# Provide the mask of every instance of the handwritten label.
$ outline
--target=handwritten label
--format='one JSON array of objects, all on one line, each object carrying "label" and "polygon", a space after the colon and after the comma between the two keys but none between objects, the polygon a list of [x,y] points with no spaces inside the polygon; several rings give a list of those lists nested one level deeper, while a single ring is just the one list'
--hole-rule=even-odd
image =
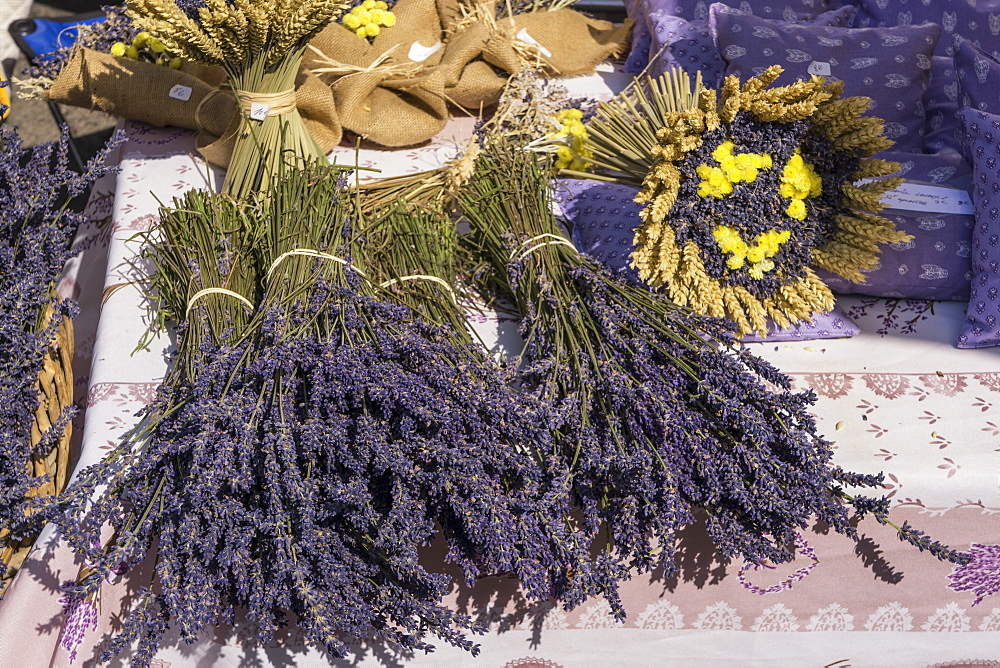
[{"label": "handwritten label", "polygon": [[536,47],[541,54],[546,57],[551,57],[553,53],[539,43],[528,33],[526,28],[522,28],[515,36],[515,39]]},{"label": "handwritten label", "polygon": [[809,74],[820,76],[831,76],[832,70],[830,63],[828,62],[813,61],[809,66],[807,70]]},{"label": "handwritten label", "polygon": [[905,182],[898,187],[885,193],[882,197],[882,202],[885,208],[919,212],[973,215],[974,209],[970,194],[961,189],[927,185],[910,182]]},{"label": "handwritten label", "polygon": [[413,42],[410,47],[408,53],[409,60],[416,62],[422,62],[441,49],[444,46],[440,40],[431,46],[424,46],[418,41]]},{"label": "handwritten label", "polygon": [[270,106],[260,103],[253,102],[250,106],[249,115],[250,120],[262,121],[267,117],[270,112]]},{"label": "handwritten label", "polygon": [[175,99],[185,102],[190,99],[192,92],[192,88],[181,84],[175,84],[170,90],[168,94],[169,97]]}]

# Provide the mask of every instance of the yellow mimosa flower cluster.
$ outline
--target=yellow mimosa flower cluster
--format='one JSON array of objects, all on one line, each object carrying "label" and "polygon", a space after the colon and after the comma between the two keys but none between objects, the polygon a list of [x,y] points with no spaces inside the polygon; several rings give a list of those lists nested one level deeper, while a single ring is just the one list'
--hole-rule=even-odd
[{"label": "yellow mimosa flower cluster", "polygon": [[395,25],[396,18],[393,12],[389,11],[387,3],[381,0],[365,0],[362,4],[355,7],[342,18],[342,24],[360,37],[365,38],[379,35],[382,27],[391,27]]},{"label": "yellow mimosa flower cluster", "polygon": [[816,172],[813,165],[805,161],[797,149],[783,169],[780,179],[780,196],[792,199],[785,212],[790,217],[799,220],[804,220],[807,214],[804,198],[819,196],[822,192],[822,179]]},{"label": "yellow mimosa flower cluster", "polygon": [[555,138],[568,138],[568,142],[558,147],[556,152],[557,158],[555,165],[557,169],[567,169],[575,171],[583,171],[590,165],[589,158],[593,156],[591,150],[586,147],[585,143],[588,136],[588,131],[582,121],[583,114],[580,109],[571,108],[560,110],[556,115],[556,120],[560,125],[560,129],[551,136]]},{"label": "yellow mimosa flower cluster", "polygon": [[771,258],[780,250],[781,245],[788,241],[791,235],[790,230],[777,231],[772,229],[761,234],[756,237],[752,246],[746,243],[736,229],[721,224],[713,231],[713,235],[721,250],[730,254],[726,264],[729,269],[734,270],[742,268],[745,264],[749,264],[748,273],[753,279],[761,279],[765,273],[774,269],[775,265]]},{"label": "yellow mimosa flower cluster", "polygon": [[135,60],[143,60],[174,69],[179,69],[182,63],[181,58],[170,54],[162,42],[144,31],[136,34],[131,43],[115,42],[110,49],[110,54],[117,57],[125,57]]},{"label": "yellow mimosa flower cluster", "polygon": [[701,179],[697,193],[700,197],[710,196],[721,198],[732,193],[734,184],[741,182],[753,182],[757,177],[759,170],[771,168],[773,163],[771,156],[767,154],[745,153],[733,154],[734,143],[730,140],[725,140],[712,152],[712,158],[721,166],[717,167],[704,164],[698,166],[695,171]]}]

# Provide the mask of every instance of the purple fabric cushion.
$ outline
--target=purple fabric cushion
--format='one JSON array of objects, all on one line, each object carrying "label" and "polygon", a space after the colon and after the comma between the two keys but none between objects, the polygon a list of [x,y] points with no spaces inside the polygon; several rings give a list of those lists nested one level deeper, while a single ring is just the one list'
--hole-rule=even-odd
[{"label": "purple fabric cushion", "polygon": [[[555,196],[564,216],[571,224],[573,242],[579,250],[589,255],[614,272],[621,272],[628,280],[639,282],[638,272],[629,265],[633,244],[634,230],[640,221],[639,214],[642,206],[633,201],[638,189],[620,185],[587,180],[564,179],[557,182]],[[772,323],[767,336],[763,337],[754,334],[744,337],[743,341],[785,341],[851,337],[860,331],[841,309],[835,307],[830,313],[816,314],[812,322],[803,322],[782,330]]]},{"label": "purple fabric cushion", "polygon": [[959,36],[985,44],[998,44],[997,37],[1000,32],[1000,0],[856,0],[859,10],[854,23],[859,27],[874,27],[921,24],[928,21],[942,26],[943,31],[936,55],[954,55],[955,38]]},{"label": "purple fabric cushion", "polygon": [[[788,20],[821,14],[830,9],[835,9],[846,4],[857,4],[853,1],[844,3],[840,0],[731,0],[732,5],[744,13],[767,18]],[[645,4],[647,14],[657,12],[670,16],[676,16],[689,21],[707,21],[709,17],[709,7],[712,0],[637,0],[641,4]]]},{"label": "purple fabric cushion", "polygon": [[715,10],[712,14],[713,29],[721,54],[727,63],[726,75],[734,74],[745,80],[776,63],[785,69],[775,83],[782,85],[809,78],[811,70],[845,81],[845,96],[868,96],[872,102],[871,113],[885,120],[886,136],[896,141],[895,151],[921,151],[925,116],[923,98],[928,83],[932,54],[941,30],[936,24],[872,29],[862,29],[787,24]]},{"label": "purple fabric cushion", "polygon": [[[654,11],[647,14],[648,30],[651,36],[650,57],[652,63],[651,74],[657,77],[672,67],[679,67],[693,76],[697,71],[701,72],[705,87],[716,87],[725,69],[725,63],[719,53],[708,22],[699,20],[692,21],[660,11]],[[846,5],[840,8],[824,12],[817,16],[796,13],[789,9],[786,14],[789,18],[776,19],[783,23],[792,23],[837,26],[844,27],[851,23],[856,10],[852,5]],[[719,4],[723,11],[748,15],[749,12]],[[710,17],[712,9],[717,4],[710,6]]]},{"label": "purple fabric cushion", "polygon": [[[958,42],[955,51],[954,61],[957,72],[961,94],[961,105],[996,114],[1000,112],[1000,60],[997,55],[998,51],[988,53],[969,40],[963,39]],[[1000,38],[994,38],[993,45],[1000,49]]]},{"label": "purple fabric cushion", "polygon": [[655,77],[661,75],[673,67],[679,67],[693,77],[699,70],[702,76],[703,86],[714,89],[724,69],[724,63],[719,54],[711,35],[706,21],[691,21],[661,12],[654,12],[645,17],[649,24],[648,30],[651,35],[650,55],[651,61],[650,74]]},{"label": "purple fabric cushion", "polygon": [[959,83],[954,59],[950,56],[933,56],[929,84],[924,100],[926,115],[925,131],[923,147],[925,152],[933,153],[948,149],[961,152],[962,127],[958,117],[959,105]]},{"label": "purple fabric cushion", "polygon": [[972,236],[972,264],[973,276],[967,313],[956,345],[960,348],[974,348],[1000,345],[1000,116],[979,110],[965,109],[960,114],[966,134],[966,140],[973,156],[973,186],[972,197],[975,210],[975,225]]},{"label": "purple fabric cushion", "polygon": [[644,3],[631,0],[625,3],[628,16],[633,20],[630,51],[623,68],[626,73],[637,74],[643,71],[649,65],[651,37],[644,15],[640,15],[639,9],[644,7]]},{"label": "purple fabric cushion", "polygon": [[[894,222],[897,228],[913,236],[912,241],[882,246],[879,267],[868,272],[866,283],[854,283],[836,275],[821,270],[816,273],[835,291],[842,294],[859,294],[871,296],[963,301],[968,299],[971,274],[971,237],[974,220],[972,215],[951,213],[918,212],[887,208],[880,213]],[[900,173],[908,182],[954,188],[967,192],[972,188],[970,167],[961,154],[952,149],[933,154],[884,152],[880,157],[902,163]]]}]

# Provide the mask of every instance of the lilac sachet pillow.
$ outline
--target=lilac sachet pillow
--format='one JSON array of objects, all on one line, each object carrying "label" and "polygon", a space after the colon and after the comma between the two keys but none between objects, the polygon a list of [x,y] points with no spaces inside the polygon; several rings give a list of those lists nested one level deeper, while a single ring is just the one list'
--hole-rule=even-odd
[{"label": "lilac sachet pillow", "polygon": [[[638,189],[626,186],[587,180],[563,179],[556,183],[555,196],[564,216],[571,224],[573,242],[579,250],[594,258],[610,270],[620,272],[631,281],[639,282],[638,272],[630,266],[630,256],[634,248],[633,242],[634,232],[640,221],[639,214],[642,206],[633,201]],[[857,335],[860,330],[843,311],[836,307],[828,313],[815,314],[812,322],[800,322],[784,330],[771,323],[767,337],[751,334],[744,337],[743,341],[787,341],[851,337]]]},{"label": "lilac sachet pillow", "polygon": [[[1000,113],[1000,58],[982,49],[970,40],[961,39],[955,49],[954,61],[957,72],[961,97],[961,106],[994,113]],[[1000,37],[996,37],[994,44],[1000,49]]]},{"label": "lilac sachet pillow", "polygon": [[976,41],[983,45],[994,43],[993,49],[1000,49],[998,38],[1000,34],[1000,0],[855,0],[859,8],[854,24],[859,27],[882,27],[904,25],[914,25],[927,22],[940,25],[943,31],[936,55],[952,55],[957,37]]},{"label": "lilac sachet pillow", "polygon": [[960,348],[974,348],[1000,345],[1000,115],[973,109],[965,109],[960,114],[966,134],[966,139],[973,161],[973,186],[972,197],[975,210],[975,225],[972,236],[972,282],[966,317],[956,344]]},{"label": "lilac sachet pillow", "polygon": [[864,96],[871,99],[871,113],[884,119],[886,136],[896,141],[895,151],[921,151],[925,117],[923,98],[928,85],[932,54],[940,34],[940,26],[933,24],[872,29],[860,29],[825,26],[782,24],[775,21],[721,11],[713,11],[711,19],[715,38],[727,66],[725,73],[745,80],[764,71],[769,66],[779,64],[785,69],[775,84],[784,85],[818,74],[844,81],[844,95],[849,96]]},{"label": "lilac sachet pillow", "polygon": [[906,199],[889,194],[882,199],[888,206],[880,214],[895,223],[896,228],[913,236],[911,241],[890,244],[882,247],[878,267],[866,272],[867,282],[856,283],[822,270],[816,272],[837,293],[885,297],[963,301],[968,299],[971,271],[971,238],[974,218],[970,209],[969,193],[972,188],[972,170],[961,154],[951,149],[934,154],[923,154],[900,152],[884,152],[880,157],[902,164],[898,174],[907,180],[897,192],[906,194]]},{"label": "lilac sachet pillow", "polygon": [[954,58],[950,56],[936,56],[932,57],[930,77],[924,103],[926,116],[923,146],[925,152],[932,153],[947,150],[962,151],[962,127],[958,117],[960,93],[958,75]]},{"label": "lilac sachet pillow", "polygon": [[[731,0],[730,5],[744,13],[771,19],[791,20],[820,14],[827,11],[856,3],[837,0]],[[665,15],[674,16],[690,21],[707,21],[709,17],[709,8],[713,0],[638,0],[645,4],[647,13],[659,12]]]},{"label": "lilac sachet pillow", "polygon": [[651,38],[645,17],[645,3],[640,0],[627,0],[625,3],[627,14],[633,21],[630,51],[623,68],[626,73],[637,74],[643,71],[649,63]]},{"label": "lilac sachet pillow", "polygon": [[[650,47],[651,75],[658,76],[672,67],[679,67],[693,76],[697,72],[701,72],[704,85],[713,89],[720,81],[726,66],[719,53],[708,20],[689,20],[661,11],[653,11],[646,15],[651,42]],[[851,4],[840,8],[827,11],[816,16],[789,11],[775,19],[782,23],[837,26],[844,27],[851,23],[856,9]],[[749,15],[750,12],[720,4],[724,11]]]}]

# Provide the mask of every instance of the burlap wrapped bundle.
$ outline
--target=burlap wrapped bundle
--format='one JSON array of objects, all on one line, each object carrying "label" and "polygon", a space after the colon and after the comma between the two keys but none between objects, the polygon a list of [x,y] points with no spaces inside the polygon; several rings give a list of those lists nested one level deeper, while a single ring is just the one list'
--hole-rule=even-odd
[{"label": "burlap wrapped bundle", "polygon": [[626,45],[631,27],[593,19],[568,9],[521,14],[507,19],[496,19],[496,1],[426,0],[401,0],[394,7],[396,26],[384,30],[370,43],[339,24],[331,24],[311,42],[305,63],[331,85],[343,127],[384,146],[408,146],[428,140],[443,128],[448,116],[448,102],[473,112],[496,103],[508,78],[532,64],[551,74],[573,75],[593,71],[595,64],[617,53]]},{"label": "burlap wrapped bundle", "polygon": [[[59,103],[92,109],[161,127],[169,125],[198,131],[198,146],[208,161],[223,167],[227,167],[232,149],[231,136],[238,123],[239,107],[233,94],[225,85],[226,76],[221,67],[201,65],[185,62],[176,70],[143,61],[128,59],[81,47],[77,51],[45,93],[46,99]],[[296,82],[296,104],[305,124],[324,150],[328,152],[340,142],[342,132],[331,90],[313,75],[301,72]]]},{"label": "burlap wrapped bundle", "polygon": [[538,67],[547,74],[569,76],[592,72],[598,63],[621,52],[628,44],[631,28],[630,19],[621,25],[591,18],[571,9],[543,10],[496,19],[496,0],[438,0],[438,11],[447,36],[446,50],[439,70],[446,97],[464,107],[474,109],[495,104],[509,76],[520,72],[527,66]]},{"label": "burlap wrapped bundle", "polygon": [[443,129],[449,115],[440,81],[431,76],[440,62],[443,49],[441,27],[434,0],[400,0],[392,9],[396,17],[396,27],[385,29],[370,42],[338,23],[331,24],[312,40],[304,59],[304,64],[330,85],[343,127],[369,140],[384,146],[407,146],[425,141]]}]

